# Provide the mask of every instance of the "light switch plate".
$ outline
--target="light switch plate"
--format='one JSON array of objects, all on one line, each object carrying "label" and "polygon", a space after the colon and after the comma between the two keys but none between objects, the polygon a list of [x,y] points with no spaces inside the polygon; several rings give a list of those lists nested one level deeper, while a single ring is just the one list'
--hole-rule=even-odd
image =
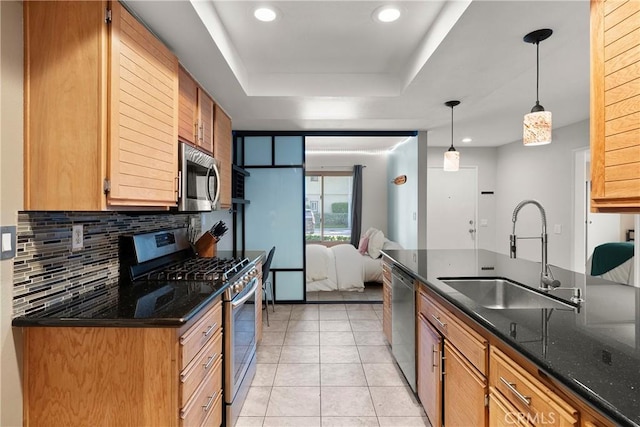
[{"label": "light switch plate", "polygon": [[9,259],[15,257],[16,251],[16,226],[2,226],[0,229],[0,234],[1,238],[0,241],[1,248],[0,259]]}]

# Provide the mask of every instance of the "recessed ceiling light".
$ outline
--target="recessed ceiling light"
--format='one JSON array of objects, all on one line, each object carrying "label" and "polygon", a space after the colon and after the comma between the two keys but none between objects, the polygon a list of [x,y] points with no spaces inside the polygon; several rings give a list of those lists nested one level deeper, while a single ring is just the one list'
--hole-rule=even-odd
[{"label": "recessed ceiling light", "polygon": [[374,15],[375,19],[381,22],[386,23],[393,22],[400,18],[401,13],[399,9],[393,6],[384,6],[375,10]]},{"label": "recessed ceiling light", "polygon": [[464,138],[462,140],[463,143],[468,143],[472,142],[472,139],[468,137]]},{"label": "recessed ceiling light", "polygon": [[270,22],[275,20],[277,16],[276,12],[272,8],[263,7],[256,9],[254,12],[254,17],[259,20],[263,22]]}]

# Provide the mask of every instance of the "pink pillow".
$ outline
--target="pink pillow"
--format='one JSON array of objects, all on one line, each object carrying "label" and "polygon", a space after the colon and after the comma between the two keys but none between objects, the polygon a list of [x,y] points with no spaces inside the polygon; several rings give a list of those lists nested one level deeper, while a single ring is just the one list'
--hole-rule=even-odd
[{"label": "pink pillow", "polygon": [[366,236],[360,239],[358,246],[358,250],[361,255],[365,255],[367,253],[368,249],[369,238],[370,237]]}]

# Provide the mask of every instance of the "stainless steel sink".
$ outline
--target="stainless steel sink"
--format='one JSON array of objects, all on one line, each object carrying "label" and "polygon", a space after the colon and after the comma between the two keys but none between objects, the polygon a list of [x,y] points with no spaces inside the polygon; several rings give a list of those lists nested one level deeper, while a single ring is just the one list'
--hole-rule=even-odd
[{"label": "stainless steel sink", "polygon": [[494,309],[540,309],[547,308],[574,309],[575,306],[551,298],[543,294],[527,288],[515,282],[502,278],[438,278],[443,282],[485,308]]}]

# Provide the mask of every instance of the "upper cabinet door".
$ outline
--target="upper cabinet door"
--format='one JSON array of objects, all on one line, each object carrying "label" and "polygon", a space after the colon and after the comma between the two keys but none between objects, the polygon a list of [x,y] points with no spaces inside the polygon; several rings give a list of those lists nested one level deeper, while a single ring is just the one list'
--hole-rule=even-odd
[{"label": "upper cabinet door", "polygon": [[62,2],[41,1],[24,1],[24,43],[25,65],[24,116],[25,124],[24,147],[24,209],[29,210],[73,210],[92,211],[104,209],[103,181],[106,175],[106,156],[107,94],[107,66],[108,26],[104,23],[107,2],[75,2],[70,5]]},{"label": "upper cabinet door", "polygon": [[640,212],[640,59],[640,1],[591,0],[591,151],[592,207],[593,211],[612,212]]},{"label": "upper cabinet door", "polygon": [[178,137],[183,141],[195,144],[197,137],[197,105],[198,87],[195,81],[181,65],[179,68],[179,110]]},{"label": "upper cabinet door", "polygon": [[109,173],[111,184],[108,200],[108,205],[157,206],[176,206],[177,196],[178,92],[178,60],[167,48],[117,2],[112,2],[112,17],[110,63],[111,67]]},{"label": "upper cabinet door", "polygon": [[217,105],[215,105],[214,124],[214,156],[220,163],[220,181],[221,186],[220,199],[220,207],[226,209],[231,207],[231,191],[232,169],[232,160],[231,156],[232,150],[232,122],[228,115]]},{"label": "upper cabinet door", "polygon": [[212,154],[214,153],[214,101],[200,88],[198,88],[198,136],[197,145],[202,149]]}]

